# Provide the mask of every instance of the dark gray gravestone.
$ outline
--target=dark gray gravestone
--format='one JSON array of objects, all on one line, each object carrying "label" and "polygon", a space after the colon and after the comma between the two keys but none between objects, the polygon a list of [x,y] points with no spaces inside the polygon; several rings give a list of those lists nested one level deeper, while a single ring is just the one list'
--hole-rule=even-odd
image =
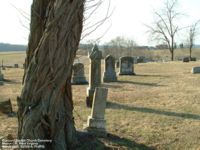
[{"label": "dark gray gravestone", "polygon": [[189,62],[190,60],[190,58],[188,57],[184,57],[182,61],[185,62]]},{"label": "dark gray gravestone", "polygon": [[72,80],[72,84],[88,84],[88,82],[85,77],[84,68],[84,64],[82,63],[76,63],[74,64],[72,70],[73,68]]},{"label": "dark gray gravestone", "polygon": [[115,70],[115,58],[113,56],[109,55],[105,58],[105,67],[104,65],[105,70],[103,76],[103,82],[113,82],[117,81],[117,78]]},{"label": "dark gray gravestone", "polygon": [[119,75],[135,75],[134,70],[134,65],[133,58],[128,56],[124,57],[121,57],[119,61]]},{"label": "dark gray gravestone", "polygon": [[0,70],[0,81],[3,81],[4,80],[4,76],[1,71],[1,67]]},{"label": "dark gray gravestone", "polygon": [[90,54],[89,55],[90,60],[89,77],[89,86],[87,90],[86,105],[89,107],[93,106],[92,105],[93,97],[96,86],[97,88],[101,83],[101,66],[102,52],[100,51],[99,50],[97,45],[95,45],[92,50]]},{"label": "dark gray gravestone", "polygon": [[0,112],[8,114],[13,112],[11,101],[10,99],[2,101],[0,103]]}]

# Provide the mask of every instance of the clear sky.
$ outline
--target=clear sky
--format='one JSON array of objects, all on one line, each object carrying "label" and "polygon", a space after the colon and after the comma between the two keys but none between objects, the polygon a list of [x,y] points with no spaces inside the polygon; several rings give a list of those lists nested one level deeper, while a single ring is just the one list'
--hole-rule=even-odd
[{"label": "clear sky", "polygon": [[[148,40],[148,35],[146,34],[147,28],[142,24],[151,24],[153,21],[153,10],[158,10],[162,6],[163,0],[111,0],[111,11],[114,9],[112,16],[106,21],[103,26],[89,36],[84,39],[86,41],[90,39],[95,39],[99,37],[109,28],[109,29],[106,33],[101,40],[102,43],[106,42],[117,36],[122,36],[133,39],[140,45],[147,45],[151,44]],[[29,27],[29,20],[25,18],[22,14],[26,16],[30,15],[30,6],[33,0],[1,0],[0,11],[1,24],[0,25],[0,42],[8,43],[21,44],[27,44],[29,31],[27,28]],[[178,10],[188,15],[182,17],[181,21],[180,26],[187,26],[199,19],[200,19],[200,0],[178,0],[179,4]],[[90,20],[90,22],[95,22],[95,21],[104,17],[107,9],[108,0],[104,0],[104,4],[99,9],[93,16]],[[182,33],[178,35],[179,40],[185,40],[186,34]],[[200,44],[200,38],[197,38],[196,43]]]}]

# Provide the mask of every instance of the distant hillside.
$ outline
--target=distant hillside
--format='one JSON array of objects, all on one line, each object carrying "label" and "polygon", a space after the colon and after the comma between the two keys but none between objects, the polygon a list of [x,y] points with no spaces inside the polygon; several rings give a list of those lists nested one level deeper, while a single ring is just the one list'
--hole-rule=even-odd
[{"label": "distant hillside", "polygon": [[27,46],[25,45],[16,45],[4,43],[0,43],[0,52],[9,51],[25,51]]},{"label": "distant hillside", "polygon": [[[27,47],[27,45],[22,45],[12,44],[4,43],[0,43],[0,52],[13,51],[25,51]],[[86,44],[80,43],[79,48],[83,50],[86,50],[87,52],[91,50],[93,46],[92,44]],[[144,49],[155,50],[155,48],[154,47],[144,46],[138,46],[133,48],[138,49]],[[106,47],[110,47],[106,45],[99,45],[100,50],[101,49],[104,49]],[[200,48],[200,44],[195,44],[193,48]]]}]

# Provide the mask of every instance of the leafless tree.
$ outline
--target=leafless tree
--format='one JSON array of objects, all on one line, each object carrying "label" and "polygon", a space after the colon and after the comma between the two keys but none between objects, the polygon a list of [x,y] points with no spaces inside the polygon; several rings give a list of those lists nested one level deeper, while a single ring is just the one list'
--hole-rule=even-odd
[{"label": "leafless tree", "polygon": [[[88,32],[83,32],[83,25],[86,19],[83,13],[90,9],[94,9],[86,16],[90,17],[99,6],[103,0],[76,0],[33,0],[31,8],[30,28],[30,32],[26,57],[23,81],[23,88],[21,94],[17,99],[18,105],[18,139],[49,139],[53,141],[50,143],[44,143],[47,150],[63,150],[74,149],[74,145],[77,141],[73,115],[73,105],[71,83],[71,73],[72,67],[81,38],[81,34],[85,37],[99,27],[105,19],[102,20],[95,24],[90,26],[87,28]],[[93,4],[91,5],[85,5],[87,4]]]},{"label": "leafless tree", "polygon": [[104,45],[108,45],[104,48],[106,56],[107,54],[111,54],[112,55],[116,57],[114,58],[118,58],[122,56],[122,55],[126,56],[126,55],[130,56],[132,51],[133,51],[135,46],[137,46],[137,44],[134,40],[126,38],[121,36],[116,36],[118,37],[113,38],[111,41]]},{"label": "leafless tree", "polygon": [[161,41],[163,44],[163,42],[168,45],[168,48],[170,52],[172,61],[174,60],[174,56],[175,36],[179,29],[178,25],[176,25],[176,22],[179,16],[180,17],[182,15],[181,13],[177,11],[177,0],[166,0],[164,4],[164,8],[159,11],[155,11],[154,14],[156,18],[156,19],[153,24],[154,25],[144,25],[148,28],[148,32],[149,32],[152,39],[155,40]]},{"label": "leafless tree", "polygon": [[192,55],[192,49],[195,43],[195,39],[197,34],[197,27],[200,21],[199,19],[197,22],[195,22],[191,27],[190,25],[188,40],[189,53],[189,57],[191,61]]},{"label": "leafless tree", "polygon": [[72,115],[73,107],[71,85],[71,72],[72,66],[78,47],[81,36],[83,24],[83,16],[85,0],[33,0],[31,11],[30,33],[27,51],[25,70],[23,82],[23,88],[20,97],[18,97],[18,139],[51,139],[52,143],[46,143],[45,149],[60,150],[73,149],[71,148],[76,140],[76,134],[74,124],[73,113]]}]

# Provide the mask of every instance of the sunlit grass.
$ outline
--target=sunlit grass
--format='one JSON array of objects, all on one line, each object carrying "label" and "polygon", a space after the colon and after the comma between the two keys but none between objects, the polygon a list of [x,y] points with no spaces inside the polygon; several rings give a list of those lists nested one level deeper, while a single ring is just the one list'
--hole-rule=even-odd
[{"label": "sunlit grass", "polygon": [[[192,66],[200,66],[200,61],[196,62],[185,63],[179,62],[153,63],[135,64],[135,70],[136,76],[118,76],[118,82],[112,83],[105,83],[101,86],[108,87],[108,101],[105,118],[107,123],[106,125],[108,133],[110,133],[124,139],[106,144],[125,148],[136,143],[143,144],[147,147],[153,147],[161,150],[165,149],[174,150],[189,150],[187,149],[195,150],[200,148],[200,98],[200,75],[190,73]],[[22,86],[21,84],[23,73],[23,69],[10,68],[2,71],[6,79],[14,82],[5,82],[5,86],[0,86],[0,99],[11,98],[16,111],[16,96],[20,95]],[[74,109],[75,125],[78,130],[82,130],[83,126],[86,122],[91,110],[85,106],[86,91],[87,85],[73,85],[73,93]],[[16,135],[17,129],[17,118],[9,118],[5,115],[1,114],[0,117],[1,121],[0,128],[0,136],[5,136],[9,134],[13,134]],[[88,66],[89,62],[87,57],[83,57],[80,61],[85,63],[86,76],[88,79]],[[14,63],[13,57],[8,58],[4,55],[10,64]],[[20,56],[21,61],[25,59]],[[104,71],[102,63],[102,72]]]}]

